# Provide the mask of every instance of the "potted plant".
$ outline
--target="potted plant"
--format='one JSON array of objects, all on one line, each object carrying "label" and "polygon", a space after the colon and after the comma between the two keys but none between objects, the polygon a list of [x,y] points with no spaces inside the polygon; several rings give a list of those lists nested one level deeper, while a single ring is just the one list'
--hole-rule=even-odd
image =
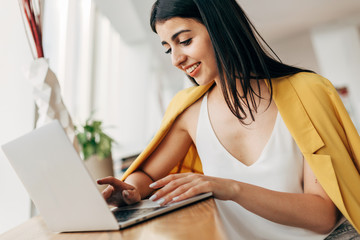
[{"label": "potted plant", "polygon": [[[105,133],[104,133],[102,125],[102,121],[93,120],[91,117],[85,123],[75,128],[76,130],[76,134],[80,149],[80,154],[84,161],[86,166],[92,177],[95,181],[100,178],[114,175],[113,170],[113,164],[111,151],[114,140]],[[99,190],[103,190],[105,186],[98,186]]]}]

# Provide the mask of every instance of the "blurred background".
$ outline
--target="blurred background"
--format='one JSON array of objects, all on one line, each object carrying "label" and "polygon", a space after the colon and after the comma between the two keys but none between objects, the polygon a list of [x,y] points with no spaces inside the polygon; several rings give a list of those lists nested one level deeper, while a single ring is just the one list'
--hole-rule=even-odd
[{"label": "blurred background", "polygon": [[[107,133],[117,141],[113,154],[114,160],[138,153],[147,144],[158,128],[167,105],[176,92],[191,84],[186,77],[171,65],[170,56],[166,55],[157,36],[151,30],[149,24],[149,13],[154,0],[53,0],[44,2],[43,17],[43,42],[45,55],[61,86],[63,99],[73,119],[76,124],[83,122],[94,112],[94,117],[104,122]],[[337,88],[355,124],[360,129],[360,0],[256,0],[238,0],[259,32],[281,59],[285,63],[313,70],[329,79]],[[0,0],[0,33],[0,145],[34,129],[35,109],[32,94],[32,87],[25,76],[32,59],[17,1]],[[29,219],[31,207],[29,197],[2,152],[0,150],[0,234],[5,231]]]}]

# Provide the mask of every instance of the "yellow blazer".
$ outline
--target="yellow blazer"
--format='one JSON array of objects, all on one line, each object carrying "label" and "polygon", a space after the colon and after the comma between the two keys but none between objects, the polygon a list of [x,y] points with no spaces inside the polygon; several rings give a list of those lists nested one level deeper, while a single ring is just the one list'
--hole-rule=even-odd
[{"label": "yellow blazer", "polygon": [[[310,73],[300,73],[290,76],[272,79],[273,89],[273,99],[287,127],[313,171],[322,186],[337,207],[356,229],[360,233],[360,137],[333,85],[326,79],[316,74]],[[213,83],[207,85],[189,88],[179,92],[170,103],[157,133],[149,144],[124,174],[122,180],[139,167],[157,147],[161,141],[166,135],[176,118],[187,108],[206,93]],[[169,173],[184,172],[195,172],[202,173],[201,163],[194,144],[192,144],[183,160]]]}]

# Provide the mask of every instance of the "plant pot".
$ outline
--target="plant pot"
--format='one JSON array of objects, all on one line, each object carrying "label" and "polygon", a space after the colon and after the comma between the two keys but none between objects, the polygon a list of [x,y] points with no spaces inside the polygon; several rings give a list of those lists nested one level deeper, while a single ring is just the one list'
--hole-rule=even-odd
[{"label": "plant pot", "polygon": [[94,180],[99,190],[102,191],[108,186],[106,185],[98,185],[95,180],[109,176],[114,176],[113,167],[113,162],[111,154],[109,157],[108,157],[104,159],[100,159],[98,156],[94,155],[84,161],[87,168],[90,174]]}]

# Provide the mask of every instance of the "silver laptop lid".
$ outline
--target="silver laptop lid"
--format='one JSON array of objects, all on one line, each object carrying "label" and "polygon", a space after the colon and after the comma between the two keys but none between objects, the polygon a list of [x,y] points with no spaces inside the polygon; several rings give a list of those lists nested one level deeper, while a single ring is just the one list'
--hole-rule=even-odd
[{"label": "silver laptop lid", "polygon": [[79,156],[68,139],[59,122],[56,120],[19,138],[2,146],[4,152],[29,194],[40,213],[51,230],[63,232],[80,231],[114,230],[119,228],[118,224],[92,179]]}]

